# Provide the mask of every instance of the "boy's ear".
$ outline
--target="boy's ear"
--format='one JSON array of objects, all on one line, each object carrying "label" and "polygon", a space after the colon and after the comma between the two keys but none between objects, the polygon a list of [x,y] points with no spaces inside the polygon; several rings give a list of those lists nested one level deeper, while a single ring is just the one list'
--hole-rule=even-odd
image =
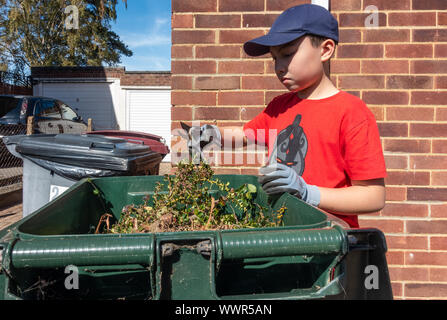
[{"label": "boy's ear", "polygon": [[329,60],[334,56],[336,45],[333,39],[326,39],[326,40],[322,42],[321,47],[323,51],[322,54],[322,61],[325,62]]},{"label": "boy's ear", "polygon": [[191,127],[192,126],[190,126],[183,122],[180,122],[182,128],[188,133],[189,133],[189,131]]}]

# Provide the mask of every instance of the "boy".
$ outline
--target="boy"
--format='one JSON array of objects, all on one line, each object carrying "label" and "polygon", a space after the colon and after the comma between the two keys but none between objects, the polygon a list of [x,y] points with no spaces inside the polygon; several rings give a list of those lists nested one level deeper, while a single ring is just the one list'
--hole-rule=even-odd
[{"label": "boy", "polygon": [[[305,4],[289,8],[280,15],[272,26],[268,34],[244,43],[244,50],[248,55],[259,56],[270,52],[274,61],[277,77],[290,92],[273,99],[264,110],[242,128],[233,127],[233,137],[227,138],[222,134],[223,144],[232,143],[233,138],[244,138],[244,145],[251,142],[269,145],[269,164],[259,170],[260,175],[259,182],[267,194],[290,193],[309,203],[333,214],[344,220],[353,228],[359,228],[357,214],[376,212],[385,206],[385,185],[386,169],[377,126],[374,116],[362,100],[335,87],[329,78],[328,65],[338,42],[338,24],[334,17],[324,8],[316,5]],[[260,134],[275,128],[278,133],[276,137]],[[203,135],[207,141],[210,135]],[[220,131],[217,136],[220,140]]]}]

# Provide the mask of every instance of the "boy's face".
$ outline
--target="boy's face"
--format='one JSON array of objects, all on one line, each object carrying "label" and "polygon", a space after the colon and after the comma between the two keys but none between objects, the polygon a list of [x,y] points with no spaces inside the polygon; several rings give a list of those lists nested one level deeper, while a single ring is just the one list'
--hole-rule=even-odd
[{"label": "boy's face", "polygon": [[278,78],[285,87],[290,91],[302,91],[318,81],[324,72],[321,57],[321,47],[317,48],[313,47],[308,36],[304,36],[284,45],[271,47],[270,52],[275,63],[275,71]]}]

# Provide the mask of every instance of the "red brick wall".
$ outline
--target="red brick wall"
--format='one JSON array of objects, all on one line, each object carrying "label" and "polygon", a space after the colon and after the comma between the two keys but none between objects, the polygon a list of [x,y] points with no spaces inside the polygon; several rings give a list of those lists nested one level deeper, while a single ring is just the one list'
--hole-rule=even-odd
[{"label": "red brick wall", "polygon": [[33,90],[32,88],[17,86],[1,83],[0,84],[0,94],[8,94],[17,95],[31,95],[33,94]]},{"label": "red brick wall", "polygon": [[35,78],[120,78],[121,85],[126,86],[171,86],[171,74],[169,71],[165,72],[140,71],[136,72],[126,72],[124,67],[115,67],[117,68],[109,67],[32,67],[32,77]]},{"label": "red brick wall", "polygon": [[113,68],[97,67],[91,66],[93,67],[31,67],[31,76],[34,78],[107,78],[105,77],[114,78],[119,78],[125,73],[125,69],[121,67]]},{"label": "red brick wall", "polygon": [[120,82],[122,86],[171,86],[171,72],[127,72],[121,76],[121,82]]},{"label": "red brick wall", "polygon": [[[332,11],[339,21],[342,46],[338,48],[335,59],[331,63],[333,80],[340,89],[351,91],[363,99],[374,113],[379,127],[388,171],[387,184],[387,206],[379,213],[360,217],[361,226],[380,227],[386,234],[389,249],[388,260],[395,298],[447,298],[447,121],[447,94],[444,75],[447,55],[446,46],[447,40],[446,1],[406,0],[397,1],[371,0],[358,1],[332,0]],[[379,10],[379,29],[366,29],[364,22],[369,14],[363,11],[368,5],[375,5]]]},{"label": "red brick wall", "polygon": [[[447,298],[447,50],[447,0],[331,0],[331,10],[339,22],[341,42],[331,63],[332,79],[340,89],[356,94],[364,100],[375,115],[378,123],[388,170],[387,185],[387,205],[380,213],[361,216],[361,227],[377,227],[385,232],[388,245],[387,256],[395,298],[406,299]],[[179,128],[179,121],[200,120],[204,123],[216,121],[219,126],[241,125],[261,111],[272,98],[284,91],[274,75],[270,56],[256,58],[246,57],[241,45],[247,40],[266,33],[275,17],[288,7],[311,1],[269,0],[172,0],[172,128]],[[257,174],[256,165],[248,166],[244,164],[217,168],[218,173]],[[363,10],[370,5],[378,6],[379,29],[365,28],[365,20],[370,14]]]}]

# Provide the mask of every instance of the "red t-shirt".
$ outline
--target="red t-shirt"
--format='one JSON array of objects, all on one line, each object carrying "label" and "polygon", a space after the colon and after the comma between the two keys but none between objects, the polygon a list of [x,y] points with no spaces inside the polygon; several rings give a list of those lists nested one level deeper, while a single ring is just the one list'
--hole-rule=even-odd
[{"label": "red t-shirt", "polygon": [[[363,101],[355,96],[343,91],[339,92],[331,97],[317,100],[301,99],[293,91],[274,98],[264,110],[244,126],[244,131],[247,138],[260,144],[268,145],[270,157],[273,150],[277,150],[276,161],[292,166],[303,178],[308,184],[331,188],[341,188],[351,186],[351,180],[366,180],[386,177],[386,168],[378,129],[374,116]],[[353,228],[359,228],[357,215],[345,215],[341,212],[336,212],[325,210],[345,220]]]}]

